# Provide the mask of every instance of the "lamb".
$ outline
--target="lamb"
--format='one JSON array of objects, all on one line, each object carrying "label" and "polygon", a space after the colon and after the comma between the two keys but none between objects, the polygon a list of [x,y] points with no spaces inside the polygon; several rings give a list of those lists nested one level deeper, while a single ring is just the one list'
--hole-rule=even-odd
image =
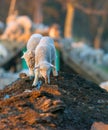
[{"label": "lamb", "polygon": [[42,35],[40,34],[32,34],[27,43],[27,47],[26,45],[27,49],[27,51],[23,54],[22,58],[24,58],[29,69],[29,74],[30,76],[34,76],[34,72],[35,58],[35,49],[40,41],[40,40],[42,37]]},{"label": "lamb", "polygon": [[35,77],[32,85],[35,86],[37,85],[39,76],[41,76],[45,79],[45,83],[51,84],[50,83],[50,74],[52,69],[53,73],[53,76],[57,76],[58,74],[56,70],[55,63],[56,57],[56,53],[53,39],[47,36],[46,36],[42,38],[39,43],[35,50]]}]

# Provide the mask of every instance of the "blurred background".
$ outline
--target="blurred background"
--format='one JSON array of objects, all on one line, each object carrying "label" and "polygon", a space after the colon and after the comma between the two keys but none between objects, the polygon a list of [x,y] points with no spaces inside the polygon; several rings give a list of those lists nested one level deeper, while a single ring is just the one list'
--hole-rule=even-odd
[{"label": "blurred background", "polygon": [[[92,76],[94,81],[99,84],[104,81],[107,81],[108,77],[108,36],[107,38],[108,32],[108,1],[106,0],[48,0],[0,0],[0,50],[1,76],[2,78],[4,72],[6,73],[11,72],[12,74],[20,71],[26,68],[20,58],[23,51],[27,51],[25,47],[28,40],[32,33],[39,33],[43,35],[48,35],[52,37],[55,41],[58,57],[63,57],[64,61],[67,62],[67,59],[70,58],[70,63],[66,63],[74,69],[79,73],[84,73],[84,77],[89,77],[90,80]],[[60,68],[61,68],[59,60],[58,62]],[[68,56],[65,55],[66,52]],[[80,71],[77,69],[80,68]]]},{"label": "blurred background", "polygon": [[[18,15],[26,15],[30,17],[33,22],[38,23],[43,23],[49,26],[53,24],[53,23],[57,23],[60,25],[61,29],[62,35],[66,37],[73,37],[80,39],[85,39],[89,40],[91,44],[96,47],[101,46],[108,46],[104,44],[107,42],[108,24],[107,25],[108,17],[108,3],[107,1],[99,0],[100,1],[94,0],[96,1],[92,0],[25,0],[0,0],[0,10],[1,8],[0,15],[0,20],[5,23],[6,23],[6,19],[9,15],[13,13],[13,11],[17,11],[18,13]],[[64,29],[67,27],[65,26],[70,26],[66,28],[72,27],[69,29],[71,30],[71,34],[64,32]],[[99,37],[100,41],[97,41],[101,43],[98,43],[96,41],[97,37]],[[69,20],[67,25],[66,23],[66,19],[68,19],[68,16],[70,21]],[[100,45],[93,45],[96,44],[102,44]]]}]

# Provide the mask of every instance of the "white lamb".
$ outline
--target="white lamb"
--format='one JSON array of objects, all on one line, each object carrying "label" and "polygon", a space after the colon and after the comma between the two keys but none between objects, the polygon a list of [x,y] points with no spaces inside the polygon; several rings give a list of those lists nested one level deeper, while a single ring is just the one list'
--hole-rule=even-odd
[{"label": "white lamb", "polygon": [[42,37],[42,35],[40,34],[35,34],[31,35],[31,36],[28,41],[27,44],[27,51],[25,52],[24,53],[22,57],[23,58],[24,58],[29,69],[29,74],[30,76],[34,76],[34,72],[35,60],[35,49],[40,41],[40,40]]},{"label": "white lamb", "polygon": [[52,68],[53,70],[53,75],[55,76],[59,75],[58,74],[56,70],[55,63],[56,57],[56,53],[53,39],[47,36],[43,37],[40,41],[40,42],[37,47],[35,51],[35,78],[33,84],[33,86],[36,86],[37,85],[39,76],[41,76],[45,79],[45,83],[49,83],[50,85],[50,75]]}]

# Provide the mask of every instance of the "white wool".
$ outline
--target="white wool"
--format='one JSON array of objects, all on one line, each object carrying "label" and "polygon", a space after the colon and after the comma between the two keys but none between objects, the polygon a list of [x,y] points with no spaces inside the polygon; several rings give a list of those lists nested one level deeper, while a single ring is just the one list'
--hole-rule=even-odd
[{"label": "white wool", "polygon": [[42,37],[42,35],[40,34],[32,34],[27,43],[27,50],[32,50],[30,51],[35,50],[36,47],[40,41],[40,40]]},{"label": "white wool", "polygon": [[37,84],[39,75],[42,75],[40,76],[44,77],[46,84],[47,82],[50,83],[50,74],[52,67],[53,69],[53,73],[56,77],[57,73],[57,72],[55,68],[56,53],[53,39],[47,36],[45,37],[43,37],[40,41],[40,42],[36,48],[35,51],[35,68],[36,66],[35,74],[35,78],[33,84],[34,85],[36,85]]},{"label": "white wool", "polygon": [[29,75],[32,76],[34,75],[34,71],[35,61],[35,52],[34,54],[35,49],[39,43],[39,42],[42,37],[42,35],[40,34],[32,34],[27,43],[27,51],[23,54],[22,58],[24,58],[29,69]]},{"label": "white wool", "polygon": [[36,65],[45,60],[45,61],[49,61],[47,62],[52,63],[52,61],[54,61],[56,57],[56,53],[53,39],[47,36],[43,37],[40,41],[39,44],[36,49],[35,52],[35,63]]},{"label": "white wool", "polygon": [[40,44],[45,45],[49,45],[47,44],[51,45],[51,43],[54,47],[54,40],[48,36],[44,36],[40,41],[40,43],[38,44],[42,45]]}]

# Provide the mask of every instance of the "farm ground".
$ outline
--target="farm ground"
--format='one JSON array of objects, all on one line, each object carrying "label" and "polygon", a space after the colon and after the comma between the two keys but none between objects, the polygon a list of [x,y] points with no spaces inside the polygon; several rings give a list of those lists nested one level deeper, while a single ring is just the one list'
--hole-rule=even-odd
[{"label": "farm ground", "polygon": [[[97,85],[92,82],[85,79],[80,75],[76,73],[62,62],[61,65],[61,70],[58,77],[55,77],[51,76],[51,85],[47,85],[43,83],[43,84],[40,89],[41,90],[36,90],[36,88],[32,86],[32,84],[33,80],[30,80],[29,77],[22,78],[20,77],[16,81],[9,85],[3,90],[0,91],[0,130],[55,130],[90,130],[92,124],[96,121],[101,121],[108,124],[108,93]],[[27,91],[27,90],[31,90],[32,91]]]}]

